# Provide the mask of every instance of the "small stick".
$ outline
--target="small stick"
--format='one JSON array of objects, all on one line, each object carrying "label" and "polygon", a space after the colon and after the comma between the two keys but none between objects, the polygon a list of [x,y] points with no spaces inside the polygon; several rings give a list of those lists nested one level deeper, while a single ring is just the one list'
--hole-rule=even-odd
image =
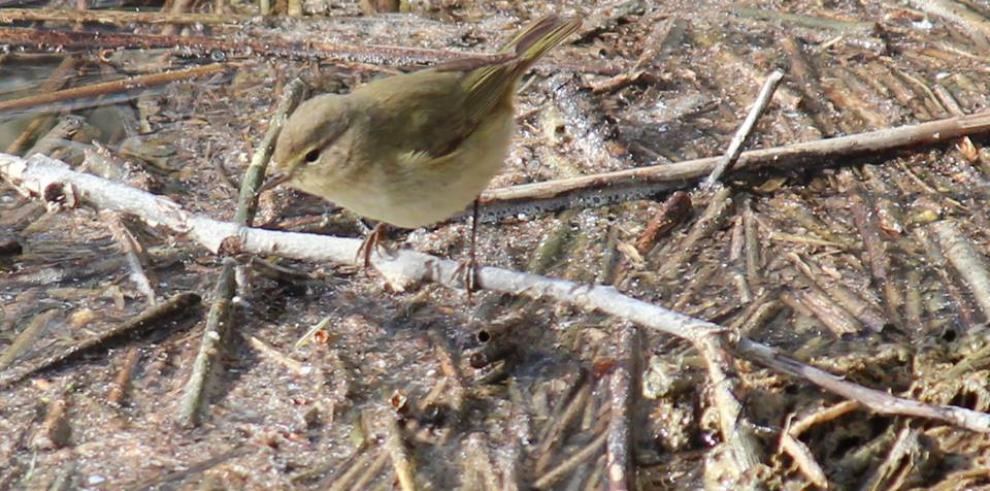
[{"label": "small stick", "polygon": [[633,458],[631,454],[632,444],[632,420],[635,397],[638,391],[638,380],[639,333],[637,329],[630,325],[619,325],[616,345],[618,350],[617,357],[619,362],[611,374],[609,380],[610,414],[607,436],[607,475],[609,491],[619,491],[632,489],[632,485],[635,481]]},{"label": "small stick", "polygon": [[967,31],[974,31],[985,37],[990,37],[990,23],[981,15],[967,6],[963,3],[944,0],[908,0],[909,4],[923,11],[943,18],[959,25]]},{"label": "small stick", "polygon": [[181,317],[193,312],[200,302],[200,297],[192,293],[180,293],[160,304],[149,307],[133,318],[102,333],[98,336],[87,339],[58,353],[16,369],[10,370],[0,376],[0,388],[6,387],[21,380],[34,373],[65,361],[74,356],[92,349],[103,348],[108,343],[129,336],[139,336],[164,323]]},{"label": "small stick", "polygon": [[658,275],[662,277],[668,277],[676,273],[679,268],[696,254],[696,246],[698,242],[714,233],[722,224],[730,211],[732,202],[731,190],[721,185],[711,193],[709,203],[702,214],[691,228],[678,249],[667,257],[663,258],[663,264],[659,267]]},{"label": "small stick", "polygon": [[748,7],[734,7],[730,10],[734,15],[744,18],[749,18],[761,21],[769,21],[779,23],[787,27],[800,27],[815,30],[831,30],[842,34],[851,35],[867,36],[876,33],[878,25],[874,22],[868,22],[846,21],[822,17],[789,13],[772,10],[764,10]]},{"label": "small stick", "polygon": [[779,445],[780,451],[788,454],[793,460],[806,479],[819,488],[828,489],[828,481],[826,476],[820,465],[816,461],[812,452],[806,445],[785,429],[780,435],[780,441]]},{"label": "small stick", "polygon": [[742,145],[752,132],[756,122],[766,109],[777,86],[782,81],[784,74],[778,70],[774,70],[766,80],[746,118],[733,137],[726,152],[718,162],[707,178],[701,185],[701,189],[710,189],[719,181],[724,173],[737,161],[742,149]]},{"label": "small stick", "polygon": [[756,291],[762,283],[762,270],[760,245],[757,232],[757,219],[751,205],[751,198],[747,196],[741,201],[745,246],[745,263],[746,275],[750,289]]},{"label": "small stick", "polygon": [[845,310],[838,305],[821,290],[812,289],[805,291],[793,291],[794,296],[801,302],[803,306],[812,312],[816,318],[838,337],[848,334],[857,334],[861,332],[863,327],[861,323]]},{"label": "small stick", "polygon": [[974,299],[984,312],[985,318],[990,318],[990,275],[982,258],[971,245],[969,240],[959,233],[955,224],[948,220],[942,220],[929,226],[933,231],[945,256],[956,270],[972,293]]},{"label": "small stick", "polygon": [[735,368],[733,359],[723,337],[708,335],[693,341],[694,346],[704,359],[711,386],[711,403],[717,411],[719,428],[722,440],[727,446],[732,456],[730,469],[737,477],[741,477],[748,471],[761,463],[763,456],[760,444],[753,430],[753,426],[745,417],[745,412],[736,395],[744,390],[741,380]]},{"label": "small stick", "polygon": [[486,435],[481,432],[472,432],[466,439],[465,445],[466,447],[463,468],[467,471],[472,470],[480,474],[482,481],[485,485],[484,489],[493,491],[502,490],[488,451],[488,441]]},{"label": "small stick", "polygon": [[729,329],[748,337],[756,328],[760,327],[779,312],[782,307],[781,301],[775,299],[777,295],[772,293],[765,293],[756,299],[739,315],[728,325]]},{"label": "small stick", "polygon": [[808,381],[841,396],[855,401],[878,414],[920,417],[941,421],[974,431],[985,433],[990,432],[990,419],[988,415],[954,406],[925,404],[914,400],[894,396],[884,391],[872,389],[856,384],[817,368],[806,365],[783,355],[772,348],[742,337],[736,345],[734,351],[739,356],[774,369]]},{"label": "small stick", "polygon": [[8,367],[30,347],[48,325],[51,320],[60,312],[54,308],[49,308],[33,317],[26,327],[17,335],[9,346],[5,349],[0,357],[0,370],[4,370]]},{"label": "small stick", "polygon": [[315,334],[327,328],[330,324],[332,320],[332,317],[328,315],[314,325],[302,336],[296,342],[293,347],[294,350],[298,350],[310,342],[313,338]]},{"label": "small stick", "polygon": [[564,441],[564,431],[577,416],[581,414],[591,395],[591,384],[581,380],[581,386],[557,418],[552,419],[546,430],[536,453],[539,457],[536,464],[537,472],[542,472],[549,464],[552,457],[552,450]]},{"label": "small stick", "polygon": [[950,275],[947,261],[941,249],[930,236],[924,227],[919,227],[914,230],[914,237],[923,247],[931,267],[938,276],[949,297],[953,300],[960,319],[966,328],[970,328],[979,324],[978,316],[967,298],[962,288],[957,281],[957,277]]},{"label": "small stick", "polygon": [[175,24],[234,25],[249,22],[254,16],[230,14],[152,12],[135,12],[112,10],[69,10],[44,8],[40,9],[12,8],[2,8],[0,12],[0,23],[9,24],[20,22],[53,22],[76,23],[97,23],[124,26],[137,23],[154,25],[159,24]]},{"label": "small stick", "polygon": [[123,361],[114,380],[110,391],[107,397],[108,402],[116,406],[121,405],[131,381],[135,369],[140,359],[141,353],[137,347],[131,346],[127,351]]},{"label": "small stick", "polygon": [[[585,203],[609,202],[608,197],[620,201],[684,188],[702,176],[708,175],[722,157],[710,157],[669,164],[663,164],[495,189],[486,192],[482,195],[481,202],[487,215],[501,216],[513,213],[516,208],[529,206],[532,201],[551,201],[543,206],[547,209]],[[963,136],[990,132],[990,110],[961,117],[955,117],[923,123],[844,136],[798,143],[772,148],[742,152],[732,170],[749,171],[767,167],[782,169],[800,169],[850,156],[881,153],[901,148],[942,143]]]},{"label": "small stick", "polygon": [[[487,54],[437,49],[377,45],[352,45],[312,40],[300,41],[274,37],[254,37],[234,39],[228,35],[223,37],[140,34],[115,32],[61,31],[13,27],[0,27],[0,44],[14,46],[68,50],[117,49],[171,49],[180,50],[184,53],[206,56],[220,52],[232,58],[237,57],[252,58],[267,57],[335,61],[354,61],[405,66],[416,63],[432,63],[470,58],[479,60],[504,61],[504,54]],[[567,66],[563,64],[553,64],[559,67]]]},{"label": "small stick", "polygon": [[201,417],[200,413],[205,400],[210,376],[221,355],[221,349],[228,336],[232,319],[232,299],[236,290],[235,273],[236,262],[230,258],[226,258],[216,284],[206,324],[198,352],[193,364],[191,374],[184,387],[179,409],[175,419],[184,426],[198,426]]},{"label": "small stick", "polygon": [[33,107],[76,99],[95,97],[109,94],[125,92],[167,84],[172,82],[211,75],[223,72],[238,66],[230,63],[216,63],[185,69],[147,75],[143,75],[117,80],[39,94],[0,102],[0,113],[8,112],[13,110]]},{"label": "small stick", "polygon": [[858,409],[859,404],[853,401],[844,401],[819,410],[790,424],[788,432],[796,437],[802,434],[816,424],[827,422],[838,418]]},{"label": "small stick", "polygon": [[[236,292],[235,274],[237,263],[231,258],[226,258],[214,290],[214,295],[200,347],[193,365],[193,369],[185,386],[177,418],[185,426],[197,426],[200,421],[200,413],[208,391],[209,377],[220,356],[221,349],[228,341],[232,318],[232,300]],[[242,180],[234,222],[241,226],[250,226],[256,209],[257,195],[262,186],[264,175],[278,135],[285,121],[301,100],[305,85],[300,80],[296,79],[287,85],[264,138],[255,152]]]},{"label": "small stick", "polygon": [[641,254],[646,254],[653,246],[657,239],[664,236],[688,217],[692,209],[692,203],[689,193],[678,191],[668,197],[640,235],[636,243],[637,251]]},{"label": "small stick", "polygon": [[143,248],[131,231],[130,232],[119,213],[109,213],[107,225],[124,254],[130,271],[130,278],[137,288],[146,298],[149,305],[157,304],[156,294],[144,270],[142,258]]},{"label": "small stick", "polygon": [[45,417],[40,427],[30,440],[29,447],[33,450],[51,450],[64,447],[69,444],[71,429],[69,422],[67,394],[62,394],[48,404]]},{"label": "small stick", "polygon": [[837,134],[839,130],[832,118],[832,110],[821,86],[819,78],[814,67],[808,60],[799,40],[791,35],[780,40],[779,44],[788,56],[790,68],[791,79],[803,94],[802,102],[806,113],[810,116],[822,133],[829,136]]},{"label": "small stick", "polygon": [[787,259],[791,261],[797,271],[804,275],[809,281],[857,319],[875,332],[881,331],[887,322],[881,313],[877,312],[875,308],[852,291],[840,284],[829,284],[823,279],[818,267],[805,262],[798,254],[792,252],[786,255]]},{"label": "small stick", "polygon": [[557,466],[547,472],[540,477],[533,483],[533,487],[537,489],[548,489],[555,483],[577,467],[596,455],[606,443],[608,432],[602,432],[589,443],[573,455],[562,462]]},{"label": "small stick", "polygon": [[740,304],[748,304],[752,302],[753,298],[753,293],[750,287],[744,272],[745,268],[745,262],[743,258],[743,250],[745,246],[745,236],[743,219],[741,214],[737,214],[733,222],[730,244],[729,245],[729,259],[732,265],[727,269],[731,279],[736,289]]},{"label": "small stick", "polygon": [[434,350],[439,362],[440,368],[444,375],[450,379],[450,383],[447,384],[449,392],[447,395],[449,398],[451,407],[459,418],[464,405],[467,384],[465,379],[451,353],[447,342],[439,332],[431,330],[429,335],[434,344]]},{"label": "small stick", "polygon": [[602,487],[598,486],[605,468],[605,456],[601,456],[594,464],[590,474],[587,479],[583,488],[583,491],[597,491]]},{"label": "small stick", "polygon": [[[354,491],[361,491],[369,489],[368,485],[374,478],[378,476],[388,463],[390,454],[383,450],[379,449],[375,458],[365,470],[349,488]],[[336,480],[329,490],[343,489],[343,487],[337,487],[337,481]],[[356,465],[351,469],[361,469],[362,466]],[[343,475],[341,481],[344,481]]]},{"label": "small stick", "polygon": [[258,338],[254,336],[245,336],[246,342],[260,354],[277,363],[287,368],[297,375],[304,376],[311,374],[313,372],[313,368],[307,364],[297,361],[275,349]]},{"label": "small stick", "polygon": [[[373,452],[369,451],[368,441],[366,438],[360,445],[337,470],[334,474],[325,478],[319,484],[326,487],[327,491],[343,491],[348,488],[350,483],[358,474],[361,470],[366,468],[372,457]],[[306,482],[310,478],[326,472],[330,466],[319,465],[305,471],[291,478],[294,485],[302,482]],[[378,455],[387,455],[385,452],[378,449]],[[326,481],[332,479],[332,481],[329,486],[325,486]]]},{"label": "small stick", "polygon": [[884,305],[888,320],[896,326],[903,328],[903,322],[899,310],[904,298],[891,275],[891,258],[888,252],[888,245],[881,237],[876,221],[875,214],[860,195],[854,194],[850,198],[854,221],[863,239],[863,243],[871,273],[883,289],[884,295]]},{"label": "small stick", "polygon": [[271,156],[274,151],[275,143],[283,125],[290,115],[301,102],[306,92],[306,87],[303,81],[297,78],[285,86],[281,99],[269,124],[268,129],[260,142],[242,179],[237,208],[234,219],[236,223],[250,226],[256,211],[257,203],[257,194],[262,187],[265,173]]},{"label": "small stick", "polygon": [[414,476],[413,466],[408,454],[398,423],[394,415],[390,413],[384,416],[386,422],[387,434],[385,442],[385,449],[390,457],[402,491],[415,491],[416,488]]}]

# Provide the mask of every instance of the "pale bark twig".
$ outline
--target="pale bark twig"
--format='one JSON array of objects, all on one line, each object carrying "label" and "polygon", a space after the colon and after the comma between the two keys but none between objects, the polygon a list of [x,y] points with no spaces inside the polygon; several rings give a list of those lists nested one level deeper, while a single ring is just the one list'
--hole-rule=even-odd
[{"label": "pale bark twig", "polygon": [[[545,201],[544,208],[568,207],[586,203],[599,203],[611,197],[644,196],[684,188],[714,169],[721,157],[710,157],[668,164],[663,164],[495,189],[484,192],[481,199],[487,214],[501,215],[533,201]],[[905,147],[943,143],[962,136],[990,132],[990,110],[965,116],[950,118],[923,123],[844,136],[798,143],[778,147],[743,152],[733,167],[735,171],[749,171],[764,168],[792,169],[820,165],[850,156],[881,153]]]},{"label": "pale bark twig", "polygon": [[743,145],[751,133],[758,119],[767,108],[777,86],[783,78],[783,72],[775,71],[768,76],[746,118],[737,130],[730,142],[728,149],[718,162],[705,181],[701,184],[701,189],[709,189],[721,180],[722,175],[738,160]]}]

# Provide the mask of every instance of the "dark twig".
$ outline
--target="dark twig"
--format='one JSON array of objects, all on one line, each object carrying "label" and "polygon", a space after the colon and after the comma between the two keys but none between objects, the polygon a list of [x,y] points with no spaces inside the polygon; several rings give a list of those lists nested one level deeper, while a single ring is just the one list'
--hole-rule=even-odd
[{"label": "dark twig", "polygon": [[253,17],[240,15],[228,14],[148,12],[134,12],[115,10],[80,10],[46,9],[2,8],[0,12],[0,23],[8,24],[18,22],[57,22],[76,23],[80,22],[109,24],[121,26],[138,23],[145,24],[175,24],[234,25],[250,21]]},{"label": "dark twig", "polygon": [[4,370],[9,366],[32,346],[37,339],[48,325],[51,320],[60,312],[52,307],[41,312],[34,316],[24,329],[21,330],[6,349],[0,355],[0,370]]},{"label": "dark twig", "polygon": [[637,377],[639,373],[637,361],[639,354],[638,331],[634,326],[620,325],[616,343],[618,350],[618,364],[611,374],[609,380],[610,414],[607,443],[607,475],[609,491],[632,490],[635,479],[632,453],[632,422],[635,396],[638,392]]},{"label": "dark twig", "polygon": [[137,76],[124,79],[61,90],[10,100],[0,101],[0,113],[82,98],[94,97],[109,94],[124,92],[167,84],[172,82],[221,73],[237,66],[229,63],[217,63],[187,69]]},{"label": "dark twig", "polygon": [[[903,302],[903,296],[892,276],[891,269],[891,257],[888,253],[888,244],[881,237],[879,228],[876,223],[876,215],[862,196],[854,193],[850,198],[854,221],[861,234],[867,260],[872,274],[884,293],[884,305],[888,320],[896,326],[904,328],[899,309]],[[844,174],[839,177],[843,178]]]},{"label": "dark twig", "polygon": [[768,76],[746,118],[737,130],[730,143],[728,148],[708,177],[701,185],[701,189],[709,189],[721,180],[722,175],[738,160],[743,145],[751,133],[758,119],[767,108],[777,86],[783,78],[783,72],[775,71]]},{"label": "dark twig", "polygon": [[0,44],[14,46],[29,46],[35,49],[44,48],[67,50],[114,49],[176,49],[188,54],[207,56],[221,53],[230,58],[256,58],[261,57],[362,62],[380,64],[408,65],[418,63],[432,63],[466,58],[498,60],[504,60],[504,56],[436,49],[374,45],[349,45],[314,40],[294,41],[281,38],[226,36],[222,37],[162,35],[106,32],[77,31],[58,31],[26,28],[0,27]]},{"label": "dark twig", "polygon": [[234,279],[235,260],[226,258],[215,287],[212,300],[199,350],[192,366],[192,371],[184,387],[179,409],[176,418],[183,425],[194,426],[199,424],[201,411],[206,395],[209,379],[221,354],[220,350],[229,336],[232,313],[232,299],[234,295],[236,283]]},{"label": "dark twig", "polygon": [[692,209],[692,203],[689,193],[680,191],[672,194],[668,197],[640,235],[636,243],[637,251],[641,254],[646,254],[653,246],[658,238],[663,237],[688,217]]},{"label": "dark twig", "polygon": [[721,226],[732,209],[731,189],[720,186],[713,192],[709,194],[710,200],[702,214],[691,228],[677,250],[663,258],[658,274],[662,277],[669,277],[677,273],[683,264],[692,259],[697,252],[697,245],[701,240],[710,236]]},{"label": "dark twig", "polygon": [[195,310],[200,301],[200,297],[192,293],[179,293],[161,304],[152,306],[142,312],[135,317],[102,333],[98,336],[87,339],[60,352],[37,361],[10,370],[0,375],[0,389],[21,380],[32,374],[57,364],[86,351],[102,347],[115,340],[128,336],[138,336],[164,323],[184,316]]}]

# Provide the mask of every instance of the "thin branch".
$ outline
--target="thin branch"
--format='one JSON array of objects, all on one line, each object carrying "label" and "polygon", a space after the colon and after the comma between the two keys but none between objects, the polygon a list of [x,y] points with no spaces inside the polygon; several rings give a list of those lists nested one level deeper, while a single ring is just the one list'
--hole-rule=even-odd
[{"label": "thin branch", "polygon": [[83,10],[4,8],[0,10],[0,23],[8,24],[18,22],[56,22],[77,23],[81,22],[109,24],[121,26],[137,23],[146,24],[191,24],[214,25],[234,25],[251,21],[253,16],[236,15],[232,14],[188,13],[134,12],[114,10]]},{"label": "thin branch", "polygon": [[974,299],[983,311],[985,318],[990,319],[990,274],[982,257],[971,244],[969,239],[959,232],[952,221],[941,221],[933,224],[929,227],[937,238],[944,255],[957,271],[965,284],[971,291]]},{"label": "thin branch", "polygon": [[990,432],[990,415],[954,406],[926,404],[914,400],[893,396],[886,392],[861,386],[824,371],[789,358],[769,347],[742,337],[735,346],[736,355],[776,370],[808,381],[838,395],[850,399],[879,414],[909,416],[938,420],[971,430],[985,433]]},{"label": "thin branch", "polygon": [[777,86],[783,78],[783,73],[775,70],[767,78],[746,118],[733,137],[726,152],[701,186],[702,189],[709,189],[717,183],[725,172],[729,170],[738,159],[744,143],[751,133],[758,119],[766,109],[770,102]]},{"label": "thin branch", "polygon": [[533,487],[537,489],[548,489],[560,479],[579,466],[586,463],[590,459],[596,455],[606,443],[608,432],[603,432],[597,436],[593,440],[571,456],[566,459],[557,466],[541,476],[533,482]]},{"label": "thin branch", "polygon": [[116,32],[60,31],[28,28],[0,27],[0,45],[56,49],[68,51],[98,49],[175,49],[187,54],[209,56],[218,53],[224,54],[229,58],[256,58],[260,57],[361,62],[380,64],[407,65],[419,63],[432,63],[467,58],[503,60],[503,54],[486,54],[437,49],[377,45],[370,44],[352,45],[315,40],[311,37],[305,41],[265,36],[243,37],[226,36],[220,37],[141,34]]},{"label": "thin branch", "polygon": [[184,386],[179,408],[176,418],[183,426],[195,426],[200,423],[201,411],[209,388],[208,383],[221,355],[221,348],[229,336],[231,320],[232,298],[235,292],[234,269],[236,262],[232,259],[226,258],[215,287],[206,325],[197,355],[193,363],[189,378]]},{"label": "thin branch", "polygon": [[[249,228],[187,212],[172,201],[125,185],[71,170],[67,165],[40,155],[27,159],[0,153],[0,174],[21,192],[35,197],[62,198],[66,189],[72,188],[75,196],[99,208],[125,211],[136,215],[150,224],[162,225],[185,235],[216,254],[224,242],[236,241],[242,252],[322,262],[354,263],[360,240]],[[551,298],[590,310],[594,309],[628,320],[659,333],[670,334],[698,344],[712,339],[723,340],[727,331],[719,325],[671,311],[621,294],[614,287],[583,285],[569,281],[484,266],[477,272],[483,288],[509,294]],[[811,382],[830,391],[855,400],[880,413],[918,416],[951,423],[974,431],[990,432],[990,415],[958,407],[929,405],[863,387],[779,354],[770,347],[745,338],[732,341],[731,351],[741,357]],[[408,287],[420,282],[430,281],[453,288],[463,288],[463,275],[457,262],[409,250],[401,250],[387,256],[376,252],[372,257],[372,264],[397,288]]]},{"label": "thin branch", "polygon": [[399,481],[399,486],[402,491],[413,491],[416,489],[415,480],[415,473],[413,464],[408,454],[402,434],[395,416],[391,413],[387,413],[382,417],[385,418],[387,434],[384,444],[386,451],[391,458],[392,464]]},{"label": "thin branch", "polygon": [[609,491],[631,490],[636,479],[632,454],[633,442],[632,435],[634,402],[639,386],[638,381],[639,333],[635,327],[627,325],[619,325],[616,345],[618,352],[618,364],[610,375],[609,382],[610,413],[607,442],[607,475]]},{"label": "thin branch", "polygon": [[185,316],[194,311],[200,300],[199,296],[192,293],[180,293],[160,304],[151,306],[133,318],[84,341],[69,347],[57,353],[37,361],[15,367],[4,372],[0,373],[0,388],[6,387],[27,377],[39,371],[50,367],[89,350],[104,347],[109,343],[127,336],[139,336],[164,322]]},{"label": "thin branch", "polygon": [[147,299],[149,305],[157,304],[157,297],[143,266],[144,250],[140,243],[124,222],[119,214],[111,213],[106,217],[107,225],[125,257],[130,271],[129,277],[136,287]]},{"label": "thin branch", "polygon": [[[208,391],[209,377],[217,363],[223,347],[230,340],[233,298],[236,292],[235,272],[237,264],[233,259],[226,258],[215,287],[213,299],[200,347],[189,379],[186,384],[177,420],[188,426],[198,425],[201,409]],[[234,222],[241,226],[250,226],[255,213],[258,192],[261,188],[268,162],[273,151],[276,139],[287,117],[301,101],[305,91],[305,84],[297,78],[286,86],[283,95],[265,135],[255,152],[242,181]]]},{"label": "thin branch", "polygon": [[[535,201],[550,201],[542,206],[546,208],[575,207],[583,203],[599,203],[610,198],[627,199],[631,196],[646,196],[687,187],[691,183],[711,172],[722,157],[710,157],[669,164],[664,164],[489,190],[482,195],[481,201],[487,214],[502,215]],[[733,167],[735,171],[749,171],[769,167],[784,169],[800,168],[833,163],[838,159],[857,155],[881,153],[914,146],[929,145],[947,142],[959,137],[990,132],[990,110],[978,113],[894,128],[743,152]]]},{"label": "thin branch", "polygon": [[176,81],[217,74],[238,66],[230,63],[216,63],[192,68],[138,76],[117,80],[39,94],[0,102],[0,113],[26,108],[61,102],[76,99],[93,97],[115,93],[124,92],[167,84]]}]

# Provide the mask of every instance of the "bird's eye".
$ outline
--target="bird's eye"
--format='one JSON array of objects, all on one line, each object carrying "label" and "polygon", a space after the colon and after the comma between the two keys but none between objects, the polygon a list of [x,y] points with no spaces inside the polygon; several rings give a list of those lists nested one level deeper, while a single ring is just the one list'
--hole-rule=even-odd
[{"label": "bird's eye", "polygon": [[305,162],[312,163],[318,160],[321,152],[317,149],[313,149],[306,153],[304,157]]}]

